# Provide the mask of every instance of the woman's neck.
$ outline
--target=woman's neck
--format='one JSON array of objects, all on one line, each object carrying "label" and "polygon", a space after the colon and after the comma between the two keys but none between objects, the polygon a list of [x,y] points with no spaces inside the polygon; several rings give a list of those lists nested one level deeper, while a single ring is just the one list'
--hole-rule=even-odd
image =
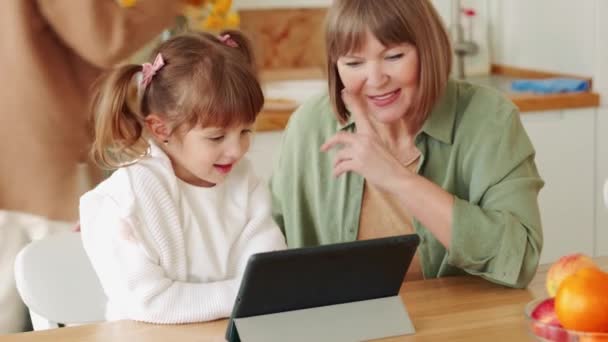
[{"label": "woman's neck", "polygon": [[414,140],[416,135],[411,133],[410,128],[404,120],[400,120],[394,123],[386,124],[372,121],[373,126],[381,140],[384,144],[392,149],[395,149],[399,151],[407,151],[414,147],[415,147]]}]

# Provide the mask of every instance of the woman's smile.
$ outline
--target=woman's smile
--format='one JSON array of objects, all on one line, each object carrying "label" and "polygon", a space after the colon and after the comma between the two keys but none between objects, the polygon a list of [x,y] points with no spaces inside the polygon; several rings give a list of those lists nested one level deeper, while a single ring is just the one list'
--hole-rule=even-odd
[{"label": "woman's smile", "polygon": [[368,95],[367,97],[372,104],[377,107],[385,107],[390,105],[394,103],[399,97],[401,93],[401,88],[397,89],[397,90],[387,93],[381,95],[371,96]]}]

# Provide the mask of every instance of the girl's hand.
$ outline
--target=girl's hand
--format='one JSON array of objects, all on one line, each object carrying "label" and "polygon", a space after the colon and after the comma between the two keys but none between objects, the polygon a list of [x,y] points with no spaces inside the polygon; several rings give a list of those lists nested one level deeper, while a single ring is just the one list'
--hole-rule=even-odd
[{"label": "girl's hand", "polygon": [[369,183],[389,192],[394,189],[395,182],[402,178],[413,174],[407,168],[402,165],[383,143],[371,123],[366,110],[366,105],[359,94],[352,94],[343,89],[342,96],[345,104],[354,118],[356,125],[356,133],[339,132],[325,142],[321,147],[321,151],[326,152],[337,146],[342,146],[335,155],[334,166],[334,176],[338,177],[347,171],[353,171],[364,177]]}]

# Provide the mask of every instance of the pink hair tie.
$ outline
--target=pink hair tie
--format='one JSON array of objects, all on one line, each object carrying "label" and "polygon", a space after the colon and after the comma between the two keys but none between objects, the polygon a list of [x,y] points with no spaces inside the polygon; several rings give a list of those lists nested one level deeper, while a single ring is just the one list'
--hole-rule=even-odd
[{"label": "pink hair tie", "polygon": [[153,77],[159,69],[160,70],[165,64],[162,56],[159,52],[155,59],[153,64],[147,63],[142,64],[142,72],[143,76],[140,84],[142,88],[146,88],[150,83]]},{"label": "pink hair tie", "polygon": [[239,47],[238,43],[231,38],[230,34],[223,34],[225,35],[218,36],[218,39],[224,44],[230,47],[236,48]]}]

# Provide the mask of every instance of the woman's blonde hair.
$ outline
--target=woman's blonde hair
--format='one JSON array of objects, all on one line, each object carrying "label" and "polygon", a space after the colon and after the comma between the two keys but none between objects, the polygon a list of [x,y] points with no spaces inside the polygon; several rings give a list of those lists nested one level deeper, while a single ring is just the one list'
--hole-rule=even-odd
[{"label": "woman's blonde hair", "polygon": [[326,18],[326,37],[327,65],[330,100],[339,121],[345,124],[349,115],[340,93],[344,86],[339,76],[336,64],[340,57],[362,48],[368,30],[385,46],[396,44],[409,43],[416,47],[420,62],[418,91],[407,116],[408,126],[412,131],[416,131],[421,127],[435,104],[443,93],[448,80],[452,64],[452,52],[449,36],[440,17],[429,0],[334,0]]},{"label": "woman's blonde hair", "polygon": [[154,76],[145,89],[139,89],[140,95],[132,106],[136,75],[143,70],[141,65],[124,65],[105,74],[98,83],[92,104],[94,119],[95,138],[91,152],[93,160],[102,168],[114,169],[134,162],[148,154],[149,146],[144,133],[144,120],[152,112],[164,118],[173,132],[177,129],[186,131],[196,126],[207,127],[228,127],[240,124],[252,124],[263,106],[264,98],[256,73],[251,45],[242,33],[235,31],[223,31],[220,36],[229,35],[231,44],[223,43],[217,36],[207,33],[188,33],[175,36],[159,45],[151,55],[151,60],[160,53],[166,63]]}]

